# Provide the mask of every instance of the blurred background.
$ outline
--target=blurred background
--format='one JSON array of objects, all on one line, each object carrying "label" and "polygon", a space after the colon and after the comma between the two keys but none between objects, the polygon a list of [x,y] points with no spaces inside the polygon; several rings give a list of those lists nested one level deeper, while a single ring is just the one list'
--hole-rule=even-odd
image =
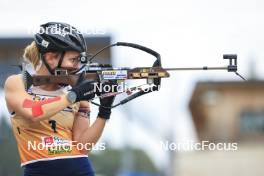
[{"label": "blurred background", "polygon": [[[10,126],[10,118],[5,105],[3,86],[5,80],[9,75],[20,73],[19,69],[13,65],[21,64],[23,51],[26,45],[30,43],[39,25],[51,21],[66,22],[78,28],[85,34],[89,52],[93,53],[104,46],[119,41],[137,43],[153,49],[160,53],[163,67],[227,66],[228,62],[223,59],[223,54],[234,53],[238,55],[238,70],[248,81],[243,81],[233,73],[225,71],[203,71],[171,72],[171,77],[162,80],[162,86],[160,91],[139,98],[121,107],[114,109],[100,142],[106,143],[106,151],[93,151],[90,156],[98,176],[207,176],[211,175],[220,176],[238,175],[245,176],[249,175],[260,176],[264,175],[264,170],[262,166],[264,161],[264,83],[263,79],[264,53],[263,47],[264,39],[264,22],[262,18],[264,14],[264,2],[260,0],[196,0],[130,1],[113,0],[109,1],[66,1],[58,0],[48,1],[30,0],[26,1],[10,0],[0,0],[0,6],[0,111],[0,176],[9,176],[22,175],[15,141]],[[103,53],[97,58],[98,62],[112,63],[116,67],[123,66],[128,67],[151,66],[154,60],[151,56],[133,49],[117,47]],[[187,150],[181,151],[169,149],[163,146],[208,141],[215,143],[238,143],[237,151],[227,151],[207,150],[203,151]],[[92,107],[92,119],[96,119],[97,107]]]}]

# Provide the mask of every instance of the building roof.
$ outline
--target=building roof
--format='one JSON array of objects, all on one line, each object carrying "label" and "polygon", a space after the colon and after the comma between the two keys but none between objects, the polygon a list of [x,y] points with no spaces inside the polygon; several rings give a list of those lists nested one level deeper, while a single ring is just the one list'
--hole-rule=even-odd
[{"label": "building roof", "polygon": [[[8,37],[0,37],[0,48],[10,47],[14,46],[16,47],[20,46],[24,46],[31,42],[33,39],[33,37],[16,37],[12,38]],[[88,47],[91,46],[101,44],[106,44],[111,43],[111,38],[108,36],[96,36],[92,37],[88,36],[85,36],[85,39]]]}]

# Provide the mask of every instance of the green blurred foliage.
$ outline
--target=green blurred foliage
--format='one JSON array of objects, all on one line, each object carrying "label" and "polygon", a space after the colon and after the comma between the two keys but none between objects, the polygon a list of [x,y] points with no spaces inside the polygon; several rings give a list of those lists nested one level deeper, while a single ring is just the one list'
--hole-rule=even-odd
[{"label": "green blurred foliage", "polygon": [[[99,153],[93,154],[92,152],[89,156],[94,166],[95,170],[98,175],[109,176],[115,176],[122,172],[126,172],[149,173],[159,173],[159,172],[149,157],[147,156],[145,152],[139,149],[129,148],[130,147],[126,148],[122,149],[124,150],[114,149],[108,149]],[[126,161],[129,160],[131,161]]]},{"label": "green blurred foliage", "polygon": [[15,138],[13,134],[12,130],[10,126],[3,117],[2,119],[1,117],[0,126],[0,172],[0,176],[17,176],[22,175],[23,170],[20,166],[20,161],[16,143]]}]

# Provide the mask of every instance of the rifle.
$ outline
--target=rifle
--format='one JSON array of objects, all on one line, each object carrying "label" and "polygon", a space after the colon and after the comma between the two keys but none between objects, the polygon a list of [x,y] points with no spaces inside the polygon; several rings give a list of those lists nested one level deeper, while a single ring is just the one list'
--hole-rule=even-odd
[{"label": "rifle", "polygon": [[[172,68],[163,68],[161,64],[161,58],[159,53],[151,49],[144,46],[132,43],[118,42],[117,43],[109,45],[103,48],[97,52],[89,58],[85,57],[80,58],[80,61],[84,64],[78,71],[73,71],[69,73],[70,69],[58,69],[55,71],[55,75],[30,75],[28,71],[22,68],[23,79],[26,89],[33,85],[37,86],[54,83],[57,84],[69,85],[74,86],[76,83],[80,75],[84,73],[86,79],[94,81],[98,83],[109,81],[115,81],[119,83],[123,83],[127,80],[140,79],[145,79],[148,87],[143,89],[138,86],[132,88],[128,91],[117,92],[99,96],[97,96],[103,98],[109,96],[114,96],[124,92],[128,92],[129,96],[111,107],[112,108],[122,105],[138,97],[149,93],[154,91],[158,91],[161,85],[161,78],[167,78],[171,75],[167,71],[174,71],[197,70],[226,70],[229,72],[233,72],[242,79],[245,80],[237,71],[237,54],[224,54],[223,59],[229,60],[229,65],[221,67],[206,67],[208,66],[200,67]],[[99,54],[105,50],[114,46],[122,46],[135,48],[154,56],[156,59],[152,66],[153,67],[143,67],[129,68],[127,67],[115,68],[108,64],[103,64],[93,63],[92,60]],[[137,90],[137,92],[133,94],[130,92]],[[91,102],[96,105],[99,106],[99,103]]]}]

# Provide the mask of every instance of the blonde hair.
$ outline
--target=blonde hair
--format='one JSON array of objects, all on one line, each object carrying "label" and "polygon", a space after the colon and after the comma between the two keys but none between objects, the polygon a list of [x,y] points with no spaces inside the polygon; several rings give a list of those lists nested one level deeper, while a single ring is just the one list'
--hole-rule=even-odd
[{"label": "blonde hair", "polygon": [[36,44],[34,40],[32,43],[27,46],[24,50],[24,52],[23,56],[24,60],[25,60],[33,65],[34,69],[36,70],[36,69],[40,62],[40,55]]}]

